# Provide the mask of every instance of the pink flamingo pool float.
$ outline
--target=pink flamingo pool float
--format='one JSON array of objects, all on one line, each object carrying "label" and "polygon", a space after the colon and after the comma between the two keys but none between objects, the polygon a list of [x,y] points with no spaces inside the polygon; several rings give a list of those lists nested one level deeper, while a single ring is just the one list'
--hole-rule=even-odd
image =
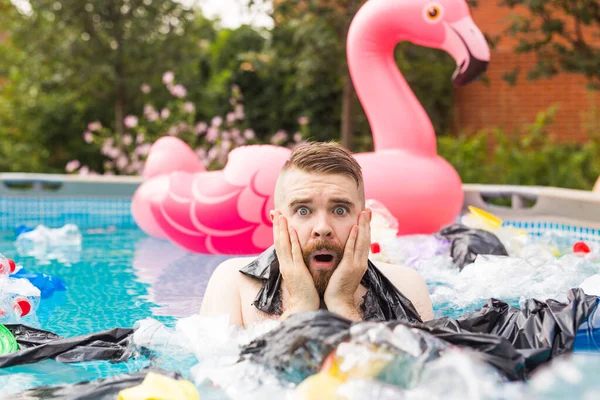
[{"label": "pink flamingo pool float", "polygon": [[[394,60],[394,48],[400,41],[407,40],[419,45],[445,50],[456,60],[455,85],[462,85],[471,81],[484,71],[490,59],[489,46],[472,19],[465,0],[440,0],[435,2],[420,0],[370,0],[357,13],[350,27],[347,44],[348,63],[352,79],[371,126],[375,152],[354,154],[363,169],[366,197],[382,202],[399,221],[399,234],[433,233],[454,220],[461,210],[464,196],[461,180],[454,168],[437,154],[436,139],[431,121],[399,71]],[[276,146],[262,145],[240,147],[230,152],[227,165],[222,171],[206,171],[195,153],[180,139],[165,136],[152,145],[144,173],[147,180],[135,193],[132,204],[133,216],[140,228],[152,236],[169,239],[190,252],[221,254],[258,254],[273,244],[269,212],[273,207],[273,191],[279,171],[290,155],[290,149]]]}]

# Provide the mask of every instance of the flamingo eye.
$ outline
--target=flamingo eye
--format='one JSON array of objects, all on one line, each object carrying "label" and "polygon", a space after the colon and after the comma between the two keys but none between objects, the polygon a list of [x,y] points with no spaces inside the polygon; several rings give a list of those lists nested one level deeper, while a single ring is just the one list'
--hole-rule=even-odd
[{"label": "flamingo eye", "polygon": [[443,14],[443,8],[438,4],[433,3],[428,5],[427,5],[424,10],[424,14],[425,20],[429,23],[434,23],[438,22],[441,18]]}]

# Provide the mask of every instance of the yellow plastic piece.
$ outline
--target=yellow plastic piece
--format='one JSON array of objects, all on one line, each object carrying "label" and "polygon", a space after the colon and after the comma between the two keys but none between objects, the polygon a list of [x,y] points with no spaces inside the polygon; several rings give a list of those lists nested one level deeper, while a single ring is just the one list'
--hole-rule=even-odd
[{"label": "yellow plastic piece", "polygon": [[468,208],[472,215],[476,216],[481,220],[489,225],[494,228],[499,228],[502,226],[503,220],[494,215],[490,213],[473,206],[469,206]]},{"label": "yellow plastic piece", "polygon": [[186,400],[199,400],[199,395],[195,386],[190,382],[186,380],[176,380],[153,372],[149,372],[144,380],[140,385],[125,389],[119,392],[118,396],[118,400],[167,400],[171,399]]},{"label": "yellow plastic piece", "polygon": [[296,390],[297,398],[304,400],[320,400],[335,399],[335,392],[340,385],[344,383],[344,380],[324,372],[320,372],[307,378],[297,386]]}]

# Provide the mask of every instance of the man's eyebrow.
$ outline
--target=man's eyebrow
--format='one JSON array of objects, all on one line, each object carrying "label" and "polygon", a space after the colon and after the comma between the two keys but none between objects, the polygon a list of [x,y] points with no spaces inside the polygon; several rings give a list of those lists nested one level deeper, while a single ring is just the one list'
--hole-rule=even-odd
[{"label": "man's eyebrow", "polygon": [[308,204],[312,203],[312,199],[308,198],[301,198],[297,199],[293,199],[288,205],[288,207],[293,207],[300,204]]},{"label": "man's eyebrow", "polygon": [[333,204],[341,204],[346,206],[349,208],[355,208],[354,203],[347,199],[343,198],[333,198],[335,199],[331,199],[329,202]]}]

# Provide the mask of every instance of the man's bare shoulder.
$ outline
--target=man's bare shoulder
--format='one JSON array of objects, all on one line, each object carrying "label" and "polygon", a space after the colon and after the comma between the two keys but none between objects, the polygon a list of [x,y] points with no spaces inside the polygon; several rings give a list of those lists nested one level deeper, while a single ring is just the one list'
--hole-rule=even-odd
[{"label": "man's bare shoulder", "polygon": [[217,267],[217,269],[226,272],[231,272],[238,271],[245,266],[255,259],[255,257],[234,257],[236,258],[231,258],[224,261]]},{"label": "man's bare shoulder", "polygon": [[433,319],[433,310],[428,288],[426,283],[422,276],[415,270],[407,266],[397,265],[376,261],[374,263],[380,270],[403,294],[409,298],[421,316],[423,321]]}]

